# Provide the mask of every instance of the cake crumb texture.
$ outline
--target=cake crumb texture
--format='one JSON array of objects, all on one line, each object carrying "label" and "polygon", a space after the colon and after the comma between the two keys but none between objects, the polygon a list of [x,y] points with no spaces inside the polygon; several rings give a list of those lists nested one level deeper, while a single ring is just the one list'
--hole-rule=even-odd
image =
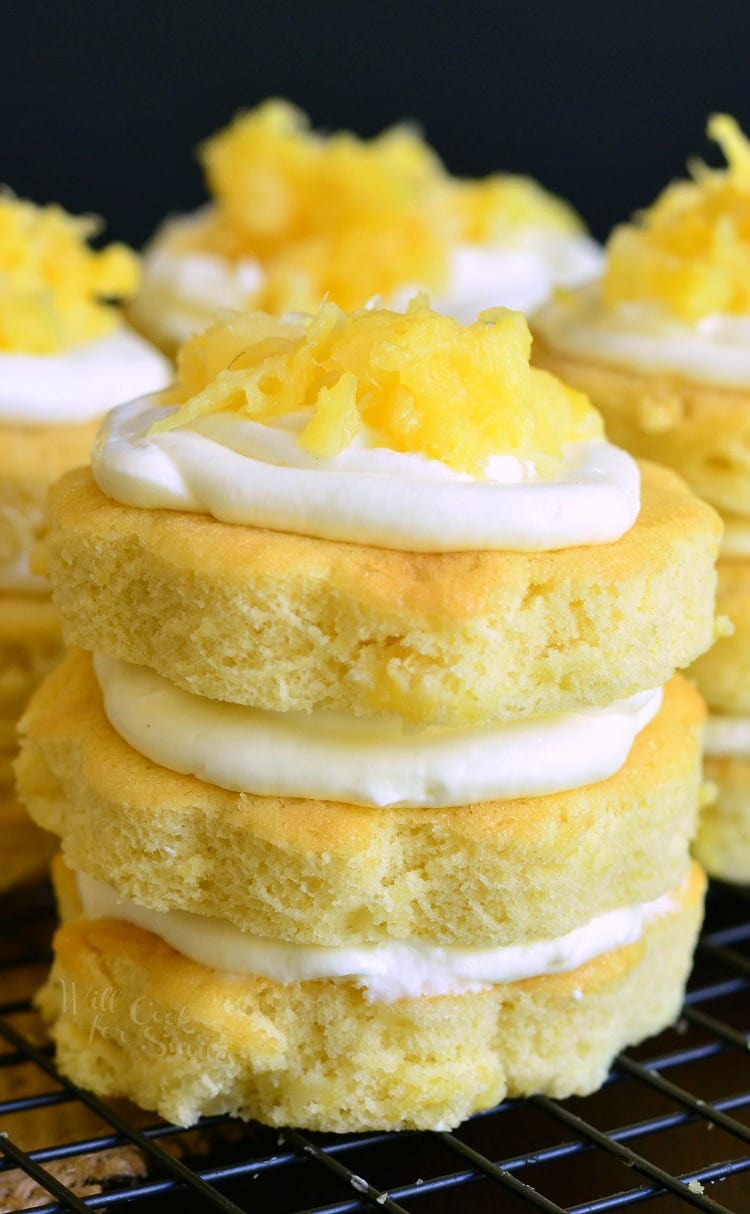
[{"label": "cake crumb texture", "polygon": [[[703,876],[695,866],[688,887],[675,894],[675,909],[651,923],[638,943],[603,955],[572,972],[507,984],[464,995],[369,1004],[354,983],[326,981],[280,985],[266,979],[220,974],[184,958],[151,934],[120,921],[73,919],[57,931],[52,975],[37,997],[56,1043],[58,1064],[68,1077],[101,1095],[126,1096],[184,1126],[202,1115],[226,1113],[276,1124],[333,1132],[448,1128],[505,1097],[541,1092],[557,1098],[593,1091],[602,1081],[616,1051],[666,1027],[678,1012],[702,911]],[[103,1018],[91,1000],[74,1000],[76,991],[116,990]]]},{"label": "cake crumb texture", "polygon": [[149,666],[178,685],[203,696],[278,710],[332,709],[363,715],[396,712],[411,720],[450,724],[517,717],[605,704],[663,683],[713,642],[714,565],[721,528],[719,518],[668,471],[644,465],[642,508],[635,526],[615,544],[532,554],[509,552],[422,554],[385,550],[221,523],[206,516],[119,506],[104,497],[85,469],[66,476],[52,491],[47,542],[51,574],[67,643]]},{"label": "cake crumb texture", "polygon": [[587,395],[603,416],[608,440],[641,459],[652,460],[677,471],[700,497],[721,511],[750,516],[750,429],[747,425],[750,390],[686,380],[672,374],[641,371],[637,369],[584,359],[557,349],[535,332],[532,354],[533,364],[548,370]]},{"label": "cake crumb texture", "polygon": [[24,722],[26,738],[17,771],[22,795],[36,821],[61,838],[67,863],[113,885],[123,897],[157,910],[181,909],[223,918],[257,935],[325,945],[419,937],[438,943],[490,946],[560,936],[608,910],[651,900],[679,881],[686,868],[699,797],[703,701],[680,676],[667,685],[662,709],[636,739],[625,766],[608,780],[560,794],[434,810],[368,808],[330,802],[237,794],[160,767],[128,746],[108,724],[89,655],[70,653],[33,698]]}]

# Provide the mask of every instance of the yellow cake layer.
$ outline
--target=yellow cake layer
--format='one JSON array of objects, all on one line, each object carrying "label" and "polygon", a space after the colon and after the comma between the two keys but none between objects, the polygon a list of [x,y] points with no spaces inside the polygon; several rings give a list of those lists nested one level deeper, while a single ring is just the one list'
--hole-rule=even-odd
[{"label": "yellow cake layer", "polygon": [[0,894],[20,884],[43,878],[58,843],[54,837],[38,827],[19,803],[11,788],[0,788]]},{"label": "yellow cake layer", "polygon": [[[702,913],[703,875],[695,865],[689,886],[675,896],[675,909],[651,923],[638,943],[604,954],[571,972],[500,985],[471,994],[403,999],[391,1004],[369,1003],[353,982],[328,980],[281,985],[267,979],[220,973],[186,959],[153,935],[124,922],[73,918],[56,933],[53,972],[37,998],[56,1044],[58,1065],[69,1078],[103,1096],[126,1096],[179,1124],[191,1124],[201,1115],[228,1113],[269,1123],[340,1132],[374,1129],[447,1128],[506,1097],[542,1092],[557,1098],[589,1092],[601,1084],[613,1056],[622,1048],[664,1028],[677,1015]],[[76,910],[71,874],[61,873],[65,915]]]},{"label": "yellow cake layer", "polygon": [[718,562],[717,611],[730,619],[734,628],[733,635],[719,639],[711,649],[694,663],[691,671],[710,707],[724,713],[742,715],[750,714],[750,558],[723,558]]},{"label": "yellow cake layer", "polygon": [[707,756],[705,760],[705,777],[716,786],[717,799],[702,810],[694,852],[711,876],[735,883],[750,883],[750,761],[737,758]]},{"label": "yellow cake layer", "polygon": [[608,910],[651,900],[680,879],[688,863],[688,844],[694,833],[700,774],[700,732],[704,711],[700,698],[683,678],[669,683],[661,711],[637,738],[623,770],[599,784],[551,796],[433,810],[368,808],[322,801],[263,797],[226,791],[165,769],[138,754],[109,726],[88,655],[72,653],[38,690],[25,717],[26,740],[18,768],[19,786],[32,815],[42,825],[61,837],[67,863],[113,885],[124,897],[158,910],[177,908],[226,919],[257,935],[322,944],[418,937],[437,942],[490,946],[560,936]]},{"label": "yellow cake layer", "polygon": [[87,463],[100,418],[79,423],[23,425],[0,421],[0,571],[15,564],[21,557],[28,557],[38,539],[42,525],[45,500],[48,489],[64,472],[79,465]]},{"label": "yellow cake layer", "polygon": [[50,600],[42,597],[5,594],[0,593],[0,715],[2,742],[6,742],[7,725],[19,717],[31,693],[44,675],[52,668],[62,649],[59,618]]},{"label": "yellow cake layer", "polygon": [[537,554],[497,552],[421,554],[385,550],[221,523],[207,516],[119,506],[103,496],[86,470],[71,473],[51,492],[48,550],[55,595],[68,643],[150,666],[183,688],[205,696],[277,710],[327,708],[363,714],[397,711],[411,720],[450,723],[517,717],[609,702],[663,682],[706,649],[713,638],[714,565],[721,526],[719,518],[667,470],[643,466],[643,507],[635,525],[618,543]]},{"label": "yellow cake layer", "polygon": [[548,370],[587,395],[603,415],[609,440],[640,458],[653,460],[676,470],[700,496],[720,510],[750,516],[750,429],[746,423],[750,406],[750,390],[690,381],[664,372],[649,373],[636,368],[606,364],[560,351],[535,332],[532,356],[533,364]]}]

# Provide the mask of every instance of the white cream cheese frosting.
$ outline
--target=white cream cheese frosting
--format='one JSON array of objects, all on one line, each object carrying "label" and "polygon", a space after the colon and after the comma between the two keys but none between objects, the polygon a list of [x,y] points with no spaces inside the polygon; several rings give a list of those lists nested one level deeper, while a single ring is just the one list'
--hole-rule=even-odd
[{"label": "white cream cheese frosting", "polygon": [[34,355],[5,351],[0,352],[0,421],[25,425],[78,423],[95,419],[113,406],[148,392],[155,392],[167,386],[173,378],[172,368],[162,354],[136,333],[123,325],[109,335],[55,354]]},{"label": "white cream cheese frosting", "polygon": [[720,548],[720,556],[731,558],[750,558],[750,517],[745,517],[738,515],[732,515],[722,511],[722,517],[724,525]]},{"label": "white cream cheese frosting", "polygon": [[29,563],[28,553],[21,553],[12,564],[0,566],[0,592],[17,592],[33,594],[48,594],[52,588],[48,578],[32,574]]},{"label": "white cream cheese frosting", "polygon": [[189,959],[214,969],[241,975],[258,975],[283,984],[334,978],[354,980],[372,1002],[390,1003],[403,998],[457,994],[480,990],[492,985],[573,970],[600,955],[638,941],[649,924],[675,907],[675,895],[670,892],[644,904],[609,911],[560,938],[492,948],[469,948],[431,944],[423,940],[395,940],[385,944],[342,946],[303,945],[250,935],[227,921],[178,910],[158,912],[121,898],[111,886],[78,871],[77,882],[84,915],[89,918],[115,918],[151,932]]},{"label": "white cream cheese frosting", "polygon": [[631,367],[647,372],[672,374],[683,379],[732,387],[750,387],[750,316],[711,315],[689,324],[677,320],[664,310],[651,303],[626,303],[612,309],[604,306],[600,284],[595,283],[555,299],[540,308],[533,316],[533,329],[546,341],[560,351],[578,357],[623,367]]},{"label": "white cream cheese frosting", "polygon": [[213,322],[217,313],[227,309],[243,311],[251,306],[264,281],[264,271],[255,259],[243,258],[234,263],[214,253],[172,248],[169,242],[161,243],[157,240],[144,255],[142,284],[138,294],[130,305],[130,312],[137,323],[166,343],[177,346]]},{"label": "white cream cheese frosting", "polygon": [[161,766],[223,788],[266,796],[307,797],[369,806],[442,808],[490,800],[543,796],[595,783],[614,774],[625,763],[636,735],[654,718],[662,702],[661,690],[643,692],[603,709],[589,709],[497,724],[453,728],[408,726],[398,718],[357,718],[335,713],[273,712],[205,699],[182,690],[149,669],[97,654],[94,663],[108,719],[118,734],[133,748]]},{"label": "white cream cheese frosting", "polygon": [[[571,287],[590,281],[602,271],[602,248],[590,236],[530,228],[510,236],[508,242],[494,245],[458,244],[451,254],[447,286],[432,299],[432,308],[467,324],[475,320],[481,310],[499,305],[528,312],[548,298],[555,285]],[[130,311],[143,328],[178,346],[192,334],[209,325],[221,309],[243,310],[251,305],[263,283],[264,272],[259,263],[250,257],[233,262],[219,255],[188,248],[181,241],[195,223],[187,219],[173,221],[174,233],[157,238],[144,256],[142,285]],[[423,286],[413,283],[400,289],[386,304],[394,309],[402,308]]]},{"label": "white cream cheese frosting", "polygon": [[[555,286],[573,287],[591,280],[601,272],[603,255],[600,246],[589,236],[529,229],[518,234],[505,245],[460,244],[451,253],[448,286],[432,295],[431,306],[434,311],[446,314],[465,324],[472,323],[481,311],[498,305],[528,313],[548,299]],[[420,287],[403,287],[387,305],[398,309],[404,307]]]},{"label": "white cream cheese frosting", "polygon": [[750,716],[709,714],[705,728],[704,749],[706,756],[750,760]]},{"label": "white cream cheese frosting", "polygon": [[627,453],[601,440],[569,444],[561,461],[532,461],[503,455],[488,460],[485,480],[477,480],[435,460],[378,447],[374,435],[363,430],[346,450],[331,458],[318,457],[301,448],[296,438],[308,418],[302,412],[264,425],[234,413],[216,413],[171,431],[148,434],[153,423],[173,410],[147,398],[114,409],[103,423],[92,452],[92,473],[104,494],[125,505],[209,514],[221,521],[408,551],[510,550],[545,551],[580,545],[616,542],[633,525],[640,509],[640,478],[637,465]]}]

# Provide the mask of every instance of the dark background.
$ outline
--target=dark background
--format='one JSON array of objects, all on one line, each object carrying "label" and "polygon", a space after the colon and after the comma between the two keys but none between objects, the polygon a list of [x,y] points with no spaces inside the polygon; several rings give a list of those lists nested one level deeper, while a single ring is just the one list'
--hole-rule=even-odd
[{"label": "dark background", "polygon": [[600,237],[635,207],[648,203],[669,177],[679,174],[688,155],[708,153],[703,132],[708,112],[725,108],[750,126],[750,4],[745,0],[598,0],[506,0],[439,3],[362,0],[322,2],[145,2],[10,3],[0,8],[0,180],[34,201],[57,200],[73,211],[96,211],[107,218],[109,234],[140,244],[167,211],[190,208],[204,198],[192,151],[196,142],[227,122],[233,112],[272,94],[287,96],[310,113],[316,126],[349,127],[366,136],[403,117],[417,119],[451,171],[479,175],[497,168],[530,173],[574,202]]}]

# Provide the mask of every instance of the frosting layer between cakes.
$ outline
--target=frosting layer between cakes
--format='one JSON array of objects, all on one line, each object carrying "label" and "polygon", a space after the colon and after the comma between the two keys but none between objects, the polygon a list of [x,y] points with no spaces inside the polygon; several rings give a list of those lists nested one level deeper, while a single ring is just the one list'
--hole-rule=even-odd
[{"label": "frosting layer between cakes", "polygon": [[710,756],[745,759],[750,759],[750,716],[710,714],[706,723],[704,743],[705,754]]},{"label": "frosting layer between cakes", "polygon": [[[590,1091],[602,1082],[614,1053],[670,1023],[678,1010],[701,915],[703,876],[694,866],[689,889],[675,892],[676,908],[652,921],[638,942],[600,956],[574,971],[494,986],[464,995],[399,1000],[393,1004],[373,1003],[352,982],[324,980],[281,985],[270,980],[222,973],[186,959],[152,934],[123,922],[82,918],[72,875],[55,874],[65,924],[55,938],[56,961],[38,1001],[57,1044],[59,1065],[74,1079],[98,1092],[125,1094],[183,1125],[201,1115],[221,1112],[325,1130],[444,1128],[506,1097],[542,1092],[558,1097]],[[118,991],[102,1013],[100,1000],[84,1000],[81,993]]]},{"label": "frosting layer between cakes", "polygon": [[128,745],[108,723],[89,654],[72,652],[37,692],[24,718],[25,741],[18,765],[19,785],[36,821],[62,837],[66,862],[114,886],[126,898],[159,911],[181,909],[225,919],[257,936],[324,945],[377,943],[417,937],[438,944],[489,947],[561,936],[612,909],[654,899],[683,878],[698,805],[703,703],[685,679],[675,678],[665,687],[663,707],[636,738],[624,767],[607,780],[556,795],[485,802],[443,809],[362,807],[338,802],[231,792],[153,764]]},{"label": "frosting layer between cakes", "polygon": [[700,815],[694,853],[709,874],[725,881],[746,884],[750,873],[750,759],[743,756],[706,754],[705,777],[715,791],[715,799],[705,806]]},{"label": "frosting layer between cakes", "polygon": [[343,945],[332,947],[299,944],[253,936],[227,921],[177,910],[158,912],[119,897],[114,888],[80,871],[76,874],[83,915],[88,919],[117,918],[151,932],[192,961],[234,974],[264,977],[283,984],[334,978],[352,978],[372,1001],[387,1003],[424,996],[455,995],[493,985],[574,970],[604,953],[635,943],[653,920],[676,909],[681,891],[664,893],[650,902],[612,910],[559,938],[486,949],[434,944],[416,938],[372,945]]},{"label": "frosting layer between cakes", "polygon": [[511,722],[450,728],[409,726],[400,718],[359,718],[339,713],[274,713],[190,695],[148,668],[99,655],[93,660],[108,719],[120,735],[140,753],[172,771],[191,774],[218,787],[269,796],[310,797],[364,805],[444,807],[482,801],[546,795],[594,783],[617,772],[628,757],[634,737],[653,719],[663,701],[661,689],[640,693],[614,705]]}]

